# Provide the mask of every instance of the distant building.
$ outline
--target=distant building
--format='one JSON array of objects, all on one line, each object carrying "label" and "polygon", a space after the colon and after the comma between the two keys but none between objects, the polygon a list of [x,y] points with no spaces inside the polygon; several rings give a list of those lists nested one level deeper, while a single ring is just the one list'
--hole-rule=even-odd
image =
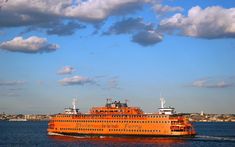
[{"label": "distant building", "polygon": [[200,114],[202,116],[204,116],[204,112],[202,110]]}]

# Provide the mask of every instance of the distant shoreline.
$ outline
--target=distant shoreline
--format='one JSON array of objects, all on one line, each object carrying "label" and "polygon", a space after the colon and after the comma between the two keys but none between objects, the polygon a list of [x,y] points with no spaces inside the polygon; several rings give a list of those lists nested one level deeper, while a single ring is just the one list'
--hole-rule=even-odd
[{"label": "distant shoreline", "polygon": [[[195,113],[178,113],[178,115],[183,115],[187,118],[188,118],[190,122],[235,122],[235,114],[213,114]],[[28,121],[46,121],[50,120],[50,119],[54,114],[50,115],[46,114],[25,114],[27,115],[21,114],[8,114],[2,113],[4,114],[0,114],[0,120],[5,120],[7,121],[12,120],[16,120],[16,121],[21,119],[25,119]]]}]

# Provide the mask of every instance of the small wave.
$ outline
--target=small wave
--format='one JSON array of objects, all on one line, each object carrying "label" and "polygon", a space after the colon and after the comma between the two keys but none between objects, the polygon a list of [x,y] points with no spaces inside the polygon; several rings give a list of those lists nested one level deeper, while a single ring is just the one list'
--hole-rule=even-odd
[{"label": "small wave", "polygon": [[67,137],[80,138],[87,138],[87,136],[79,136],[69,135],[57,133],[53,133],[49,132],[48,135],[53,136],[62,136]]},{"label": "small wave", "polygon": [[208,136],[202,135],[198,135],[194,137],[197,139],[199,139],[211,141],[230,141],[235,142],[235,138],[228,137],[214,136]]}]

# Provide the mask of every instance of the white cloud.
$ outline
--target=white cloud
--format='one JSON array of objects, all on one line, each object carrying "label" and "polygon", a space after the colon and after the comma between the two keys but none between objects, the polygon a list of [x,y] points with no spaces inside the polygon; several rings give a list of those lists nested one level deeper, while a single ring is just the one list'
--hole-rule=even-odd
[{"label": "white cloud", "polygon": [[26,83],[25,81],[19,80],[3,80],[5,81],[0,81],[0,86],[9,86],[22,85]]},{"label": "white cloud", "polygon": [[198,6],[195,6],[188,11],[188,16],[185,16],[179,13],[176,14],[170,18],[162,20],[160,24],[161,29],[168,31],[172,31],[177,30],[182,34],[187,36],[205,38],[209,39],[218,38],[231,37],[235,37],[235,8],[231,8],[227,9],[219,6],[214,6],[208,7],[204,9]]},{"label": "white cloud", "polygon": [[64,75],[65,74],[70,74],[76,70],[72,67],[70,66],[64,66],[63,68],[58,71],[58,74]]},{"label": "white cloud", "polygon": [[[19,0],[15,1],[8,1],[4,3],[1,8],[0,19],[0,27],[13,27],[26,26],[26,30],[21,33],[26,33],[30,31],[43,31],[50,35],[61,35],[59,36],[72,35],[78,29],[83,29],[87,27],[79,23],[84,22],[93,24],[95,26],[101,25],[103,21],[112,16],[127,15],[142,9],[146,3],[148,5],[154,5],[153,0],[79,0],[75,1],[71,0]],[[129,19],[118,22],[111,26],[107,33],[114,34],[121,34],[126,33],[132,35],[132,41],[141,45],[145,46],[153,44],[158,43],[160,38],[156,39],[156,31],[154,34],[150,32],[155,29],[153,23],[145,23],[142,19],[136,18],[138,19]],[[138,35],[142,34],[152,40],[149,41],[146,40]],[[168,11],[172,11],[177,8],[169,7],[161,9],[168,9]],[[22,49],[23,52],[31,53],[35,51],[29,50]],[[11,49],[11,51],[18,51],[20,50]],[[62,20],[66,20],[65,22]]]},{"label": "white cloud", "polygon": [[50,52],[54,51],[60,47],[56,44],[52,44],[48,43],[47,39],[45,38],[41,38],[36,36],[32,36],[26,39],[21,38],[23,37],[16,37],[9,41],[2,42],[0,45],[0,48],[6,50],[14,52],[34,53],[37,53]]},{"label": "white cloud", "polygon": [[157,13],[158,16],[166,15],[164,14],[171,12],[183,11],[183,8],[181,7],[174,7],[166,5],[156,4],[153,6],[153,10]]},{"label": "white cloud", "polygon": [[202,79],[204,80],[197,80],[192,83],[192,86],[195,87],[204,87],[206,84],[206,80]]},{"label": "white cloud", "polygon": [[233,87],[234,85],[233,83],[223,80],[218,80],[211,78],[206,78],[208,79],[203,79],[194,81],[191,85],[192,87],[203,88],[222,88]]},{"label": "white cloud", "polygon": [[70,6],[71,2],[70,0],[62,0],[64,1],[58,0],[9,0],[2,6],[0,16],[0,26],[13,26],[32,25],[38,23],[53,21],[54,19],[58,19],[63,13],[63,9],[66,7]]},{"label": "white cloud", "polygon": [[90,83],[90,84],[95,82],[91,79],[86,77],[78,76],[72,76],[74,77],[65,78],[59,81],[60,84],[64,86],[69,85],[82,85]]},{"label": "white cloud", "polygon": [[152,0],[80,0],[76,1],[70,0],[10,0],[1,5],[0,22],[0,26],[14,26],[31,25],[44,22],[49,22],[60,19],[69,19],[73,18],[77,19],[81,21],[92,22],[102,21],[110,16],[130,13],[141,8],[145,3],[150,3],[148,2]]},{"label": "white cloud", "polygon": [[116,15],[125,13],[129,13],[133,11],[134,10],[141,8],[144,3],[147,3],[151,0],[90,0],[86,1],[81,1],[76,4],[78,5],[67,7],[65,10],[65,16],[69,17],[73,17],[77,18],[81,20],[88,21],[99,21],[103,20],[112,15]]}]

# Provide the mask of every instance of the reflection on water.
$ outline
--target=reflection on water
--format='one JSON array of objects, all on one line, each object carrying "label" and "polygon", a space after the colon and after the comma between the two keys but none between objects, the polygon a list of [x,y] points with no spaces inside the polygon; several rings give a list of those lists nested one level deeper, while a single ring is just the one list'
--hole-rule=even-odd
[{"label": "reflection on water", "polygon": [[50,139],[55,141],[55,143],[63,143],[76,145],[80,146],[162,146],[166,147],[177,146],[196,146],[200,145],[205,146],[211,146],[213,143],[218,144],[218,143],[224,145],[231,145],[233,146],[235,142],[235,138],[233,136],[232,138],[228,137],[219,137],[211,136],[196,135],[196,136],[191,138],[189,137],[90,137],[70,136],[48,136]]},{"label": "reflection on water", "polygon": [[87,142],[100,145],[104,143],[107,145],[136,145],[140,144],[142,145],[146,144],[151,145],[158,145],[162,144],[168,146],[168,145],[177,144],[182,144],[186,143],[188,138],[175,138],[157,137],[105,137],[87,137],[69,136],[50,136],[48,137],[56,141],[69,142],[75,142],[79,143],[84,142],[88,143]]}]

